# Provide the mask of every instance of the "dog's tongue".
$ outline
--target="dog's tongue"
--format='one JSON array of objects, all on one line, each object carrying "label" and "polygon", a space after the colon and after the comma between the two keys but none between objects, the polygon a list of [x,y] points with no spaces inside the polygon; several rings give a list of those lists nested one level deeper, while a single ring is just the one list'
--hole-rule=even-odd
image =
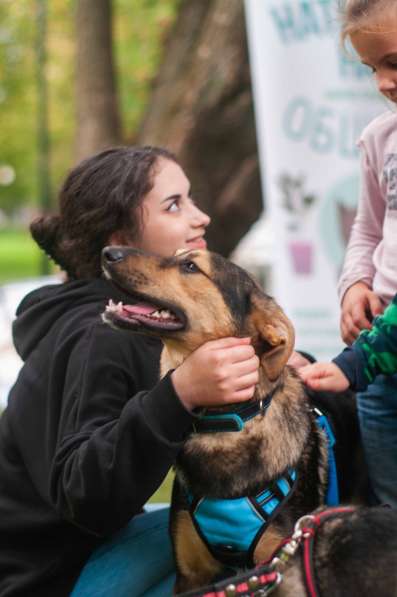
[{"label": "dog's tongue", "polygon": [[138,304],[130,305],[123,305],[123,309],[128,312],[133,314],[137,314],[146,315],[151,313],[155,311],[157,309],[154,306],[146,303],[136,303]]}]

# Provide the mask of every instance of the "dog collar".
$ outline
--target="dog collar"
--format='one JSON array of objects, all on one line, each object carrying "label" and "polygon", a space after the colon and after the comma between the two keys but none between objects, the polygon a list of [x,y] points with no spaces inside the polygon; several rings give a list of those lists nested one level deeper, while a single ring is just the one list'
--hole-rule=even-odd
[{"label": "dog collar", "polygon": [[357,510],[354,506],[343,506],[326,509],[320,512],[302,516],[296,523],[293,534],[289,537],[284,539],[271,558],[266,564],[268,565],[270,570],[279,571],[284,570],[290,560],[300,548],[302,553],[302,560],[303,576],[306,587],[306,592],[308,597],[320,597],[314,566],[314,553],[316,541],[316,536],[319,531],[321,526],[327,521],[335,517],[342,517],[349,516]]},{"label": "dog collar", "polygon": [[221,409],[204,409],[200,414],[196,415],[193,425],[193,431],[197,433],[226,432],[229,431],[241,431],[244,427],[244,423],[249,420],[260,414],[265,414],[271,403],[273,396],[279,387],[278,383],[267,396],[260,400],[252,400],[236,405],[233,409],[226,412]]}]

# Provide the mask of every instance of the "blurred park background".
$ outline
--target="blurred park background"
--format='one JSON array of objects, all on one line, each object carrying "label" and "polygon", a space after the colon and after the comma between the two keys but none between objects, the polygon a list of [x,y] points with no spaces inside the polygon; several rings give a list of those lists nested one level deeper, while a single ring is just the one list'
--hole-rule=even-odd
[{"label": "blurred park background", "polygon": [[69,168],[82,158],[109,145],[138,143],[165,145],[178,154],[192,181],[194,195],[213,219],[208,240],[212,248],[228,256],[258,216],[262,208],[243,0],[88,0],[1,0],[0,10],[0,283],[50,272],[49,267],[31,240],[28,231],[28,223],[37,214],[55,207],[58,187]]}]

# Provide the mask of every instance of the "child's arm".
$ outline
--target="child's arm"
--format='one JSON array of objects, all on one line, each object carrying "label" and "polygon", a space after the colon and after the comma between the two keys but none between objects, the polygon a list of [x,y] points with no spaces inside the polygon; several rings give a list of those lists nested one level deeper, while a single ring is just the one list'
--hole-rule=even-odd
[{"label": "child's arm", "polygon": [[333,363],[316,363],[298,370],[299,374],[305,383],[315,390],[325,390],[339,392],[350,387],[355,390],[364,390],[375,378],[379,374],[391,375],[397,372],[397,294],[383,314],[374,320],[372,329],[362,331],[357,339],[350,348],[345,349],[342,353],[335,358]]},{"label": "child's arm", "polygon": [[376,161],[373,155],[373,148],[375,144],[372,138],[373,132],[367,132],[362,137],[359,144],[361,149],[361,191],[356,218],[352,227],[341,276],[338,285],[338,292],[341,302],[341,332],[344,342],[350,345],[355,340],[362,329],[370,329],[373,318],[381,313],[383,309],[378,297],[372,290],[372,284],[375,273],[373,258],[374,251],[383,237],[383,226],[386,204],[377,174]]}]

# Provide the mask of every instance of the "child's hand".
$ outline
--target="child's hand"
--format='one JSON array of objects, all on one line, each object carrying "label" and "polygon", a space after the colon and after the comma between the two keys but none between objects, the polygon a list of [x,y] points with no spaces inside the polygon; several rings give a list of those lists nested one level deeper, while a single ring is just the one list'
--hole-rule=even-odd
[{"label": "child's hand", "polygon": [[340,325],[342,338],[349,346],[356,339],[362,329],[371,329],[373,317],[382,313],[384,308],[378,296],[363,282],[357,282],[350,287],[346,292],[343,298]]},{"label": "child's hand", "polygon": [[287,364],[292,367],[296,369],[299,369],[306,366],[312,362],[298,352],[297,351],[293,351],[293,352],[288,360]]},{"label": "child's hand", "polygon": [[207,342],[195,351],[170,375],[176,392],[184,405],[190,410],[197,406],[206,407],[211,407],[246,401],[253,397],[256,385],[259,380],[259,359],[256,355],[249,338],[223,338],[223,339]]},{"label": "child's hand", "polygon": [[308,386],[314,390],[341,392],[349,388],[349,381],[339,367],[333,363],[324,363],[318,362],[298,369],[298,373],[301,378]]}]

